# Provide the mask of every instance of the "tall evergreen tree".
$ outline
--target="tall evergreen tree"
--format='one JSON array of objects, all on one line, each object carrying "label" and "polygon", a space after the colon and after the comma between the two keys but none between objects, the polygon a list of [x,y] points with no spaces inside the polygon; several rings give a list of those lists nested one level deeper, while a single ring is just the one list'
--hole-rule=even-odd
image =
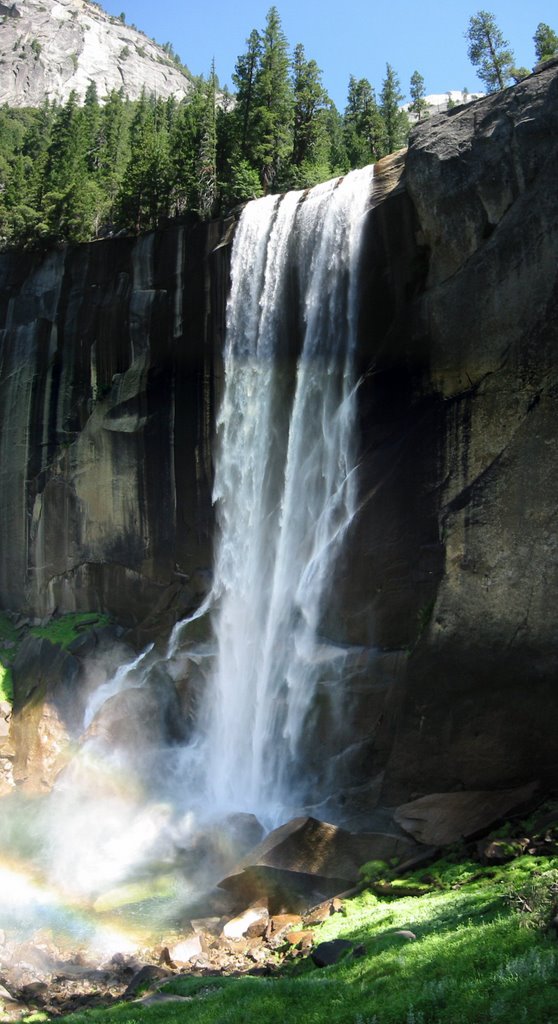
[{"label": "tall evergreen tree", "polygon": [[423,77],[416,69],[411,76],[410,85],[410,92],[411,102],[408,110],[414,114],[419,122],[423,120],[427,113],[428,105],[425,99],[425,86]]},{"label": "tall evergreen tree", "polygon": [[361,167],[376,161],[386,152],[387,140],[385,123],[377,104],[374,90],[366,78],[357,79],[351,75],[349,82],[347,105],[344,118],[346,151],[352,168]]},{"label": "tall evergreen tree", "polygon": [[130,156],[120,189],[120,210],[125,225],[139,232],[157,226],[160,218],[168,214],[170,181],[168,135],[165,122],[155,100],[143,94],[137,104],[130,130]]},{"label": "tall evergreen tree", "polygon": [[217,138],[216,127],[216,79],[214,62],[212,62],[210,74],[206,85],[198,151],[197,172],[198,211],[203,218],[209,218],[215,211],[217,196],[217,182],[216,159]]},{"label": "tall evergreen tree", "polygon": [[351,167],[345,144],[343,118],[334,104],[331,100],[325,109],[320,112],[320,119],[323,124],[327,139],[329,170],[330,176],[339,176],[345,174]]},{"label": "tall evergreen tree", "polygon": [[259,75],[262,50],[262,42],[259,32],[253,29],[247,41],[247,52],[238,58],[233,75],[233,81],[236,88],[236,102],[234,114],[239,151],[241,159],[248,160],[253,160],[255,143],[255,120],[256,86]]},{"label": "tall evergreen tree", "polygon": [[303,46],[300,42],[294,49],[292,72],[293,94],[294,103],[292,164],[299,167],[304,163],[317,163],[323,151],[325,128],[323,120],[319,116],[319,112],[325,108],[328,98],[321,81],[321,72],[315,60],[307,60]]},{"label": "tall evergreen tree", "polygon": [[98,170],[100,145],[101,125],[101,111],[98,96],[96,83],[91,80],[86,91],[83,107],[83,122],[86,150],[86,164],[88,171],[93,173]]},{"label": "tall evergreen tree", "polygon": [[112,90],[101,110],[99,133],[99,150],[97,160],[97,178],[103,194],[103,217],[109,226],[116,227],[117,203],[129,157],[130,120],[132,115],[132,105],[125,101],[122,90]]},{"label": "tall evergreen tree", "polygon": [[405,95],[401,92],[399,80],[392,66],[388,63],[386,67],[386,76],[383,83],[380,98],[380,111],[384,122],[386,134],[386,152],[390,153],[403,147],[406,143],[409,130],[408,118],[405,112],[400,109],[401,102]]},{"label": "tall evergreen tree", "polygon": [[37,241],[39,235],[48,231],[45,224],[41,233],[39,226],[43,224],[43,199],[46,188],[46,171],[52,126],[54,119],[54,109],[48,100],[32,114],[32,118],[15,141],[9,128],[7,133],[3,124],[0,138],[6,140],[12,135],[12,150],[5,166],[4,188],[2,194],[4,211],[2,232],[8,244],[27,245]]},{"label": "tall evergreen tree", "polygon": [[466,35],[469,42],[468,55],[471,62],[476,69],[478,77],[484,84],[489,92],[504,88],[510,80],[514,66],[514,56],[496,23],[495,18],[492,13],[481,10],[476,15],[471,17]]},{"label": "tall evergreen tree", "polygon": [[547,24],[542,22],[538,24],[533,40],[535,45],[535,54],[537,62],[543,61],[548,59],[555,55],[558,51],[558,36],[554,30]]},{"label": "tall evergreen tree", "polygon": [[256,79],[254,120],[255,136],[254,154],[260,173],[261,182],[267,192],[277,186],[281,171],[292,150],[292,127],[293,95],[289,72],[288,44],[282,29],[279,15],[275,7],[271,7],[267,15],[266,25],[261,37],[262,48],[259,72]]},{"label": "tall evergreen tree", "polygon": [[45,185],[42,200],[42,221],[37,230],[47,238],[65,241],[82,241],[93,236],[96,230],[99,195],[97,188],[88,173],[87,158],[88,144],[84,111],[78,106],[76,94],[72,91],[66,104],[58,110],[53,124],[44,177]]},{"label": "tall evergreen tree", "polygon": [[203,84],[197,81],[190,97],[179,104],[171,127],[169,141],[170,165],[170,209],[173,216],[180,216],[188,210],[196,209],[197,203],[196,180],[196,157],[199,138],[199,126],[201,122],[203,102]]}]

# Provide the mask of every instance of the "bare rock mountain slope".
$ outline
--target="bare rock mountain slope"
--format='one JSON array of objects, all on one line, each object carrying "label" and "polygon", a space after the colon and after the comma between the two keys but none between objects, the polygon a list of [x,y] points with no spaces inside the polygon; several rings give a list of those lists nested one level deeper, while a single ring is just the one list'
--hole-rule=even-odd
[{"label": "bare rock mountain slope", "polygon": [[90,82],[95,81],[100,99],[121,87],[129,99],[137,99],[143,89],[165,99],[172,95],[181,99],[193,89],[191,81],[164,49],[141,32],[104,12],[99,6],[86,0],[18,0],[13,5],[0,3],[0,102],[15,107],[38,106],[46,99],[65,102],[73,89],[82,100]]}]

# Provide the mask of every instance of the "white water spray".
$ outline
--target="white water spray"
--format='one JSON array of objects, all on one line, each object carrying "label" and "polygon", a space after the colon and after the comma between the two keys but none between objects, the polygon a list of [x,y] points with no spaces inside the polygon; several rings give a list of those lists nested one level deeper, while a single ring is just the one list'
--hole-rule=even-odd
[{"label": "white water spray", "polygon": [[231,292],[228,306],[224,394],[218,422],[219,445],[214,493],[218,513],[219,533],[215,561],[213,593],[221,596],[213,618],[217,645],[216,665],[203,703],[196,759],[203,766],[205,799],[216,812],[247,810],[271,823],[282,818],[297,803],[295,776],[315,687],[324,670],[320,625],[336,559],[355,510],[355,457],[353,441],[355,410],[356,277],[362,225],[370,196],[371,168],[302,192],[250,202],[242,216],[234,242]]},{"label": "white water spray", "polygon": [[[56,922],[70,899],[85,897],[96,908],[100,894],[127,882],[148,881],[164,868],[182,898],[221,877],[238,855],[227,848],[221,821],[211,832],[211,821],[235,811],[253,812],[268,827],[285,820],[305,802],[309,749],[318,742],[312,718],[319,684],[341,677],[345,652],[321,636],[341,547],[356,510],[354,427],[356,414],[355,354],[357,315],[357,277],[361,232],[371,190],[371,168],[305,192],[261,199],[246,206],[236,233],[228,309],[224,392],[219,418],[215,493],[219,528],[212,590],[195,613],[175,626],[163,660],[148,649],[107,674],[91,695],[84,716],[84,743],[34,819],[23,806],[20,813],[35,844],[32,859],[51,887],[21,893],[13,916],[31,929],[46,905]],[[112,701],[117,716],[139,715],[144,705],[114,698],[136,697],[138,687],[157,687],[157,670],[179,679],[187,661],[204,667],[197,680],[207,678],[190,744],[147,747],[112,743],[111,718],[101,719]],[[215,639],[207,645],[190,642],[188,626],[211,612]],[[0,849],[11,847],[9,821],[5,822]],[[144,728],[153,731],[156,723],[141,718]],[[40,908],[23,914],[27,902]],[[14,809],[14,834],[20,818]],[[177,849],[181,869],[174,871]]]}]

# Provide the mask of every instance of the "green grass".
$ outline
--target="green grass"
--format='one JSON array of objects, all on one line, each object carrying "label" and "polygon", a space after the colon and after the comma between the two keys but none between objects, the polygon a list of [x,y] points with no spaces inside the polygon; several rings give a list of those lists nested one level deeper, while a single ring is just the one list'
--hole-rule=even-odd
[{"label": "green grass", "polygon": [[17,630],[5,613],[0,613],[0,643],[7,641],[16,645],[6,650],[0,650],[0,700],[12,701],[13,697],[12,675],[10,667],[24,638],[29,635],[46,638],[51,642],[60,646],[64,649],[86,629],[105,625],[109,622],[109,618],[106,614],[88,613],[70,613],[53,619],[45,626],[32,626]]},{"label": "green grass", "polygon": [[[529,928],[510,897],[527,885],[546,891],[558,867],[558,860],[524,857],[503,868],[466,872],[473,881],[454,882],[456,864],[437,869],[439,889],[419,897],[383,900],[366,891],[345,904],[344,914],[336,914],[316,930],[318,940],[343,937],[365,950],[361,956],[348,955],[335,966],[319,970],[308,960],[291,962],[276,978],[209,978],[177,977],[161,991],[187,997],[189,1002],[165,1003],[148,1007],[130,1003],[103,1010],[76,1013],[64,1019],[73,1024],[179,1024],[261,1024],[438,1024],[555,1024],[558,1020],[558,940],[544,927]],[[398,929],[410,929],[417,937],[413,942],[395,934]]]},{"label": "green grass", "polygon": [[13,686],[11,669],[0,662],[0,701],[7,701],[11,703],[13,699]]},{"label": "green grass", "polygon": [[69,613],[58,618],[54,618],[45,626],[32,626],[29,631],[32,636],[43,637],[65,649],[86,628],[94,628],[105,625],[110,621],[108,615],[92,613]]}]

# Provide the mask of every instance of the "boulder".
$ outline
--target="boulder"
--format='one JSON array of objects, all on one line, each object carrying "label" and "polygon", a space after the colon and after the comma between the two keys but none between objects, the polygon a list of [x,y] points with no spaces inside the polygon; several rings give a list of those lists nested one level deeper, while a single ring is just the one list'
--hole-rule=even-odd
[{"label": "boulder", "polygon": [[292,946],[305,950],[309,949],[314,943],[315,936],[313,930],[306,930],[287,931],[285,934],[285,940]]},{"label": "boulder", "polygon": [[319,924],[322,923],[335,913],[341,912],[343,908],[343,901],[337,898],[334,898],[309,909],[304,915],[303,921],[306,926]]},{"label": "boulder", "polygon": [[347,940],[339,939],[329,941],[320,943],[311,954],[312,959],[316,966],[321,967],[327,967],[335,964],[352,948],[352,944]]},{"label": "boulder", "polygon": [[358,880],[361,865],[370,859],[408,858],[416,848],[416,844],[406,838],[393,835],[351,833],[332,824],[310,817],[299,817],[273,831],[254,849],[241,860],[233,872],[218,884],[242,898],[254,899],[266,895],[269,899],[272,912],[280,909],[299,910],[311,900],[319,901],[347,890]]},{"label": "boulder", "polygon": [[131,754],[137,753],[140,760],[144,757],[146,747],[160,746],[183,739],[185,734],[185,724],[181,712],[180,703],[173,680],[160,664],[154,664],[143,681],[139,676],[132,685],[106,700],[99,710],[90,727],[89,734],[100,738],[110,746],[117,745]]},{"label": "boulder", "polygon": [[150,964],[144,964],[133,976],[124,993],[124,998],[132,998],[140,994],[142,990],[150,988],[153,984],[161,981],[167,978],[172,978],[172,972],[162,967]]},{"label": "boulder", "polygon": [[239,939],[246,935],[250,937],[257,937],[264,934],[269,920],[269,913],[266,907],[260,906],[248,908],[241,914],[227,922],[223,928],[223,934],[225,938],[232,939]]},{"label": "boulder", "polygon": [[169,953],[170,959],[175,963],[186,963],[200,955],[203,951],[201,938],[198,933],[181,941],[170,948]]},{"label": "boulder", "polygon": [[449,793],[433,793],[400,806],[394,816],[398,824],[420,842],[434,846],[447,845],[481,832],[517,809],[528,806],[538,786],[534,783],[517,789],[492,792],[477,791]]}]

